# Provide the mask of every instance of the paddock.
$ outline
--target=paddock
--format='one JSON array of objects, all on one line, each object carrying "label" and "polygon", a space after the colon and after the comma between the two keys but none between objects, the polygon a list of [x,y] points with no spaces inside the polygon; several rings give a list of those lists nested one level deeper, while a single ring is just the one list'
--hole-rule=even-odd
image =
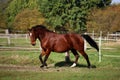
[{"label": "paddock", "polygon": [[[28,34],[19,34],[13,33],[15,34],[9,34],[8,30],[1,30],[0,32],[3,32],[1,33],[0,34],[0,41],[1,39],[0,44],[1,47],[2,45],[2,48],[6,49],[10,48],[19,49],[23,49],[30,50],[28,49],[33,50],[33,49],[37,50],[41,50],[40,44],[39,46],[38,44],[36,48],[31,47],[33,48],[28,48],[30,47],[30,43],[29,36]],[[113,44],[118,44],[119,46],[120,42],[120,33],[117,33],[111,34],[108,32],[109,33],[105,36],[103,36],[102,31],[98,33],[94,33],[94,31],[91,33],[83,33],[86,34],[90,35],[95,41],[96,41],[98,45],[100,50],[99,51],[98,58],[98,62],[101,62],[102,61],[102,57],[120,57],[120,55],[113,55],[115,54],[111,55],[106,55],[102,54],[102,50],[107,49],[107,50],[114,49],[116,48],[112,48],[108,46],[111,46]],[[89,49],[90,48],[91,48],[87,42],[85,40],[85,50]],[[24,44],[29,45],[25,47],[27,48],[23,48],[26,46],[24,45],[22,45]],[[21,46],[21,42],[20,44],[19,42],[23,41]],[[14,47],[9,46],[11,45]],[[39,44],[39,43],[40,42],[36,43]],[[3,46],[6,45],[8,46]],[[14,46],[17,45],[19,46]]]},{"label": "paddock", "polygon": [[[102,37],[101,42],[101,62],[99,62],[99,57],[98,53],[95,49],[91,48],[86,42],[86,51],[90,59],[92,66],[91,70],[87,68],[86,63],[86,62],[82,56],[80,54],[79,63],[75,68],[70,68],[70,65],[65,65],[64,59],[65,55],[64,53],[62,54],[58,54],[54,52],[51,54],[47,62],[48,64],[48,69],[41,69],[39,66],[40,63],[39,62],[38,55],[39,57],[40,49],[39,43],[37,40],[37,44],[35,47],[31,46],[29,39],[28,34],[10,34],[12,36],[9,36],[10,42],[10,44],[8,44],[8,36],[4,37],[3,37],[0,36],[0,77],[1,80],[7,80],[7,79],[11,80],[15,79],[16,80],[20,80],[21,78],[24,80],[40,80],[38,79],[47,80],[61,80],[61,76],[62,77],[66,80],[76,80],[81,79],[88,80],[107,80],[105,79],[112,80],[119,80],[120,78],[120,61],[120,56],[119,58],[120,52],[120,43],[119,38],[116,42],[116,40],[110,41],[112,40],[106,41],[106,38]],[[73,62],[74,59],[74,56],[71,54],[70,53],[70,58]],[[97,42],[99,45],[99,36],[97,40],[94,35],[94,38]],[[16,35],[18,37],[13,37],[12,35]]]}]

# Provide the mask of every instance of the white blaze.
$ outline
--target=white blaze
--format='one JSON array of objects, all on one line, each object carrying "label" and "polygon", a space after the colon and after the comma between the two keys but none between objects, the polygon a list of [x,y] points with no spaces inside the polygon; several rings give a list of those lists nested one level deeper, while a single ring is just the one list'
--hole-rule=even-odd
[{"label": "white blaze", "polygon": [[32,36],[32,33],[30,33],[30,36]]}]

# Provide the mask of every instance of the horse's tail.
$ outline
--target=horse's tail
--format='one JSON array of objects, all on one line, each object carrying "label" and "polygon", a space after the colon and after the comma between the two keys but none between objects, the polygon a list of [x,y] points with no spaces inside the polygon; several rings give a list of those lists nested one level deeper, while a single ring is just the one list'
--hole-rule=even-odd
[{"label": "horse's tail", "polygon": [[83,33],[82,37],[93,47],[98,51],[99,51],[99,48],[97,44],[89,35],[84,35]]}]

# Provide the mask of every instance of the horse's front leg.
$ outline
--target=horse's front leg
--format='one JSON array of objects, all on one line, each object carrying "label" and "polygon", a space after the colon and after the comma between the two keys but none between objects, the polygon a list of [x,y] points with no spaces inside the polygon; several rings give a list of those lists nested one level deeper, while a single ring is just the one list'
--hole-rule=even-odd
[{"label": "horse's front leg", "polygon": [[44,67],[44,62],[42,58],[45,54],[46,54],[44,50],[42,50],[41,55],[40,53],[39,59],[42,65],[40,66],[41,68]]},{"label": "horse's front leg", "polygon": [[47,55],[45,55],[43,63],[43,65],[47,67],[47,63],[46,62],[49,56],[49,54]]},{"label": "horse's front leg", "polygon": [[39,67],[44,67],[44,63],[42,57],[44,55],[40,54],[39,59],[42,65]]},{"label": "horse's front leg", "polygon": [[47,68],[47,63],[46,62],[50,54],[50,51],[47,50],[46,53],[46,55],[45,55],[43,63],[45,67],[46,66]]},{"label": "horse's front leg", "polygon": [[[46,62],[49,56],[50,52],[49,50],[44,51],[43,49],[39,57],[40,60],[42,65],[40,66],[41,68],[48,65],[47,64]],[[42,58],[45,54],[44,61]]]}]

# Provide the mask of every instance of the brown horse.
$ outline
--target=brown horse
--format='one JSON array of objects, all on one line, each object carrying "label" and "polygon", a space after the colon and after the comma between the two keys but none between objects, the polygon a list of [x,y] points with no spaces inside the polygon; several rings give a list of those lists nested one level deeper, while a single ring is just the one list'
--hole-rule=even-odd
[{"label": "brown horse", "polygon": [[[58,34],[54,32],[47,29],[46,28],[45,26],[41,25],[37,25],[33,27],[29,30],[29,33],[32,46],[33,45],[37,44],[36,43],[36,39],[40,39],[39,40],[41,43],[42,51],[39,57],[40,60],[42,64],[41,67],[47,66],[46,62],[52,50],[54,52],[60,52],[58,53],[65,52],[71,50],[71,51],[74,55],[75,56],[75,60],[72,66],[70,67],[75,67],[77,62],[78,62],[79,55],[78,52],[81,53],[86,60],[88,65],[88,68],[92,67],[91,66],[88,56],[85,52],[84,49],[84,40],[85,38],[87,42],[93,47],[97,49],[98,52],[99,49],[96,43],[90,36],[86,35],[82,35],[73,33],[63,34]],[[43,61],[42,57],[45,56]]]}]

